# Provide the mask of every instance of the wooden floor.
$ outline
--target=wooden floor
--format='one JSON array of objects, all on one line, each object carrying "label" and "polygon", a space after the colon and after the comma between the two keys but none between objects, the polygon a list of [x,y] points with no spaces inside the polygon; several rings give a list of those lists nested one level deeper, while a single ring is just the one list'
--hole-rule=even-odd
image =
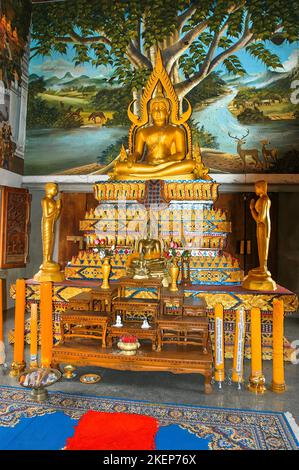
[{"label": "wooden floor", "polygon": [[117,347],[111,348],[101,348],[95,340],[80,339],[54,345],[52,356],[53,367],[62,364],[71,364],[85,366],[96,366],[120,370],[145,371],[165,371],[177,374],[180,373],[198,373],[205,376],[205,393],[211,393],[212,361],[212,352],[209,344],[207,355],[202,353],[197,346],[191,346],[165,345],[161,352],[152,351],[151,345],[142,343],[141,347],[134,356],[128,356],[121,354]]}]

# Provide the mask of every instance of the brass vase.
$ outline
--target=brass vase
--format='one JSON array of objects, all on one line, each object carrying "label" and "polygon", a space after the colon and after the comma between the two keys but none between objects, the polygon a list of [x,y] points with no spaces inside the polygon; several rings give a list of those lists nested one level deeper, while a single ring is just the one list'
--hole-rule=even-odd
[{"label": "brass vase", "polygon": [[101,288],[104,289],[109,289],[110,287],[109,282],[109,278],[111,270],[111,268],[110,261],[108,257],[105,257],[102,266],[102,276],[103,278]]},{"label": "brass vase", "polygon": [[176,259],[174,259],[172,265],[171,265],[169,270],[171,279],[171,283],[169,289],[170,291],[174,292],[178,291],[177,282],[177,281],[179,274],[179,268],[178,263]]}]

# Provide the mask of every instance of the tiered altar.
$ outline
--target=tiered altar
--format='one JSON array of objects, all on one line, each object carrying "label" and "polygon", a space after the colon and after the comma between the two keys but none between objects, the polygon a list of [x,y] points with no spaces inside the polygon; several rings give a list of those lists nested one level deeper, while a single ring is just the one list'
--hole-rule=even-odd
[{"label": "tiered altar", "polygon": [[[93,190],[98,206],[88,212],[80,223],[86,245],[68,263],[65,270],[65,281],[59,282],[61,274],[59,266],[48,257],[40,271],[53,276],[53,303],[55,315],[55,345],[53,351],[53,361],[95,365],[134,370],[166,370],[176,372],[199,372],[205,375],[207,392],[211,374],[211,349],[209,340],[190,343],[187,336],[202,330],[208,316],[210,336],[213,343],[214,329],[214,306],[220,302],[224,308],[225,355],[232,358],[236,308],[244,307],[247,314],[252,307],[259,307],[262,315],[262,342],[264,359],[272,356],[272,301],[279,296],[284,302],[285,313],[296,311],[297,299],[293,293],[279,286],[273,291],[249,290],[240,287],[244,276],[237,259],[225,251],[227,238],[232,228],[225,212],[213,207],[218,195],[218,184],[212,181],[202,161],[199,146],[192,146],[191,131],[187,122],[191,115],[191,107],[187,100],[187,109],[182,112],[172,84],[163,66],[161,57],[158,52],[156,66],[149,79],[142,98],[140,116],[134,115],[129,104],[128,114],[132,124],[129,134],[128,151],[123,146],[118,157],[109,168],[113,167],[109,181],[95,183]],[[142,345],[133,359],[120,355],[115,346],[115,341],[122,332],[136,334]],[[38,301],[40,284],[37,280],[28,280],[26,284],[27,306]],[[245,356],[250,357],[250,332],[248,323],[245,345]],[[44,242],[53,247],[47,223],[43,236]],[[285,356],[288,360],[291,351],[289,343],[285,342]],[[123,321],[123,330],[116,323],[116,313]],[[146,318],[151,328],[142,330],[141,325]],[[255,270],[257,277],[265,274],[261,266]],[[167,334],[171,334],[170,344],[166,344]]]}]

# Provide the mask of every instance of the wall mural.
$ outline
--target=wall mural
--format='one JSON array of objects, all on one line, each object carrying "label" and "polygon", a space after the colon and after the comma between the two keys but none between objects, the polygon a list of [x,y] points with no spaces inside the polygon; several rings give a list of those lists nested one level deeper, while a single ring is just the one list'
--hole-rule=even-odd
[{"label": "wall mural", "polygon": [[128,128],[127,108],[130,101],[135,100],[134,107],[138,111],[140,92],[155,62],[157,47],[161,48],[164,64],[171,76],[179,99],[188,98],[194,108],[191,123],[194,142],[200,142],[204,163],[215,173],[241,173],[246,172],[299,173],[299,132],[298,19],[298,6],[295,0],[279,0],[275,2],[245,1],[247,2],[188,0],[115,1],[105,0],[67,0],[63,2],[34,5],[33,12],[25,168],[25,174],[89,174],[97,171],[116,157],[122,144],[126,144]]},{"label": "wall mural", "polygon": [[0,167],[14,172],[22,174],[24,165],[25,128],[27,90],[27,81],[24,75],[26,75],[26,66],[25,55],[29,30],[31,14],[31,2],[28,0],[23,1],[19,0],[1,0],[0,7]]}]

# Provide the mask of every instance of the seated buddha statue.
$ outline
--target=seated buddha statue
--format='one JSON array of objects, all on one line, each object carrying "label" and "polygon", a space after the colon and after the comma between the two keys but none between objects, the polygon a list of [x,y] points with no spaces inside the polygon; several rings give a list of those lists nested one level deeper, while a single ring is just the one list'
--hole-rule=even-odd
[{"label": "seated buddha statue", "polygon": [[113,177],[124,176],[129,176],[139,178],[157,179],[163,177],[169,177],[181,175],[191,174],[194,170],[196,166],[196,161],[192,159],[186,159],[186,152],[185,131],[179,126],[172,125],[168,121],[170,113],[170,104],[167,98],[162,95],[158,95],[149,102],[149,111],[153,124],[139,129],[136,133],[135,140],[135,147],[134,152],[123,161],[115,162]]},{"label": "seated buddha statue", "polygon": [[148,238],[142,239],[138,241],[137,248],[135,255],[131,261],[128,270],[128,274],[134,277],[142,278],[157,277],[164,277],[166,268],[166,260],[161,255],[161,244],[159,240]]}]

